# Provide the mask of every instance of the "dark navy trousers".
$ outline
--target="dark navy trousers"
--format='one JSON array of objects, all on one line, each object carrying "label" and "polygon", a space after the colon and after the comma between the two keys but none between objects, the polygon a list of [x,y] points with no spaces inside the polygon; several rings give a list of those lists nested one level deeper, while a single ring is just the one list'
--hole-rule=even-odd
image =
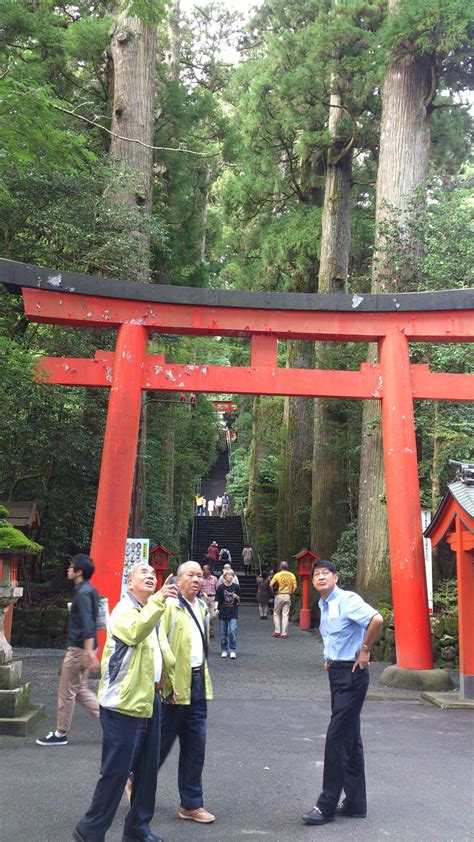
[{"label": "dark navy trousers", "polygon": [[344,788],[345,802],[349,810],[356,813],[365,813],[367,808],[363,747],[360,732],[360,714],[369,684],[369,670],[357,668],[353,673],[351,665],[340,668],[330,665],[328,672],[330,685],[332,714],[326,737],[323,782],[323,790],[316,804],[324,815],[333,816]]},{"label": "dark navy trousers", "polygon": [[102,757],[99,781],[96,786],[91,805],[84,817],[78,822],[77,829],[87,842],[103,842],[105,835],[113,820],[121,800],[128,777],[133,771],[133,784],[130,808],[124,820],[124,834],[132,836],[145,836],[151,833],[149,825],[154,815],[160,745],[160,732],[161,706],[159,694],[155,693],[153,717],[147,719],[124,715],[119,712],[100,707],[100,716],[103,733]]},{"label": "dark navy trousers", "polygon": [[166,758],[178,736],[180,747],[178,774],[178,785],[182,807],[186,809],[195,809],[203,806],[202,775],[205,755],[207,706],[205,695],[204,678],[202,672],[192,674],[191,701],[190,705],[178,705],[164,704],[162,708],[161,739],[160,768]]}]

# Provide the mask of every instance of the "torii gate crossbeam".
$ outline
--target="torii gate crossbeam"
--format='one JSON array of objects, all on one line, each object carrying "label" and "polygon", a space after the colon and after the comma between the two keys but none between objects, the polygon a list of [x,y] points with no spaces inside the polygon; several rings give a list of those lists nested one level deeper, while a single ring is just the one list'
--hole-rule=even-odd
[{"label": "torii gate crossbeam", "polygon": [[[409,342],[472,342],[474,335],[474,291],[467,290],[368,296],[252,293],[142,285],[57,271],[0,260],[0,278],[11,292],[22,291],[26,315],[32,320],[78,327],[118,328],[115,353],[97,352],[94,360],[72,359],[42,359],[36,375],[54,384],[109,387],[110,394],[91,551],[97,565],[96,585],[114,604],[118,598],[130,507],[142,391],[148,390],[323,396],[381,400],[397,666],[411,669],[431,669],[432,656],[420,516],[420,503],[413,409],[413,399],[473,400],[474,376],[431,373],[427,366],[410,365]],[[252,342],[250,367],[188,366],[166,364],[160,355],[147,355],[147,342],[151,332],[211,336],[224,335],[244,337]],[[380,357],[376,366],[363,365],[359,371],[321,371],[280,369],[277,365],[277,339],[296,338],[311,341],[377,341]]]}]

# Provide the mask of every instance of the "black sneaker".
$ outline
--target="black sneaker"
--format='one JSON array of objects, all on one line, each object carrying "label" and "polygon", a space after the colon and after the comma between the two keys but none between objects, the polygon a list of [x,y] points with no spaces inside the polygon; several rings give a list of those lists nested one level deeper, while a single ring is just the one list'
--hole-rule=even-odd
[{"label": "black sneaker", "polygon": [[43,746],[53,746],[68,745],[68,739],[67,734],[62,735],[58,737],[55,732],[51,732],[44,738],[36,739],[36,744]]},{"label": "black sneaker", "polygon": [[333,822],[335,817],[333,816],[327,816],[322,813],[316,805],[313,808],[302,816],[303,822],[308,825],[321,825],[327,823]]},{"label": "black sneaker", "polygon": [[356,818],[366,818],[367,814],[366,812],[359,812],[353,811],[346,805],[345,800],[338,805],[336,809],[336,816]]}]

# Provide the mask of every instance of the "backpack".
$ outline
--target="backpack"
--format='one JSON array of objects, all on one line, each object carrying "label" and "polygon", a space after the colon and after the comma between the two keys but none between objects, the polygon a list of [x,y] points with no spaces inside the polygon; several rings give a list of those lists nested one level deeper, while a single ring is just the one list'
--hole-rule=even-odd
[{"label": "backpack", "polygon": [[226,562],[226,563],[230,560],[230,556],[228,551],[227,549],[223,549],[221,552],[221,561]]}]

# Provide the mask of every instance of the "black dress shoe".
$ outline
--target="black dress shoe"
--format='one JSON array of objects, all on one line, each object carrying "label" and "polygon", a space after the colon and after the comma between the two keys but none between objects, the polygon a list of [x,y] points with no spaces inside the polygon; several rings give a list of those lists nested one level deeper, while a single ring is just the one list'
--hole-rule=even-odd
[{"label": "black dress shoe", "polygon": [[124,834],[121,842],[165,842],[162,838],[158,837],[151,833],[150,834],[138,836],[131,836]]},{"label": "black dress shoe", "polygon": [[316,805],[309,812],[305,813],[302,817],[304,823],[310,825],[322,825],[334,821],[334,816],[327,816],[322,813]]},{"label": "black dress shoe", "polygon": [[362,818],[366,818],[367,814],[366,812],[361,812],[353,811],[348,807],[344,801],[336,807],[336,816],[341,817]]}]

